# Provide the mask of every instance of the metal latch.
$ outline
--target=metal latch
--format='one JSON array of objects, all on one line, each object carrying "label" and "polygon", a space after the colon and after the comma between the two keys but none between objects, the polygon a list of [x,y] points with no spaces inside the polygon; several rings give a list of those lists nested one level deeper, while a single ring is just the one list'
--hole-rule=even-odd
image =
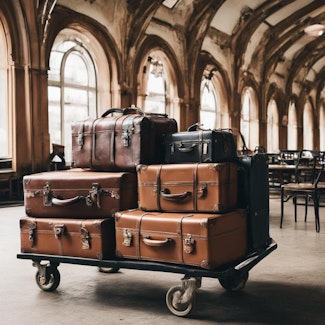
[{"label": "metal latch", "polygon": [[92,186],[91,191],[90,189],[89,194],[86,198],[86,202],[87,206],[94,206],[96,203],[97,208],[101,208],[100,203],[100,193],[103,191],[100,189],[100,185],[97,183],[93,183]]},{"label": "metal latch", "polygon": [[80,147],[80,151],[83,147],[84,143],[84,133],[79,131],[78,134],[77,138],[77,142]]},{"label": "metal latch", "polygon": [[131,141],[130,142],[133,132],[134,132],[134,128],[133,127],[129,127],[125,129],[123,129],[122,134],[123,145],[124,147],[128,147],[129,146]]},{"label": "metal latch", "polygon": [[129,229],[124,229],[123,233],[123,237],[124,241],[123,241],[122,245],[129,247],[132,246],[132,241],[133,237],[132,233],[127,230]]},{"label": "metal latch", "polygon": [[31,242],[31,247],[33,247],[35,241],[37,225],[35,222],[31,222],[33,223],[29,223],[28,226],[29,241]]},{"label": "metal latch", "polygon": [[192,253],[194,249],[195,241],[189,233],[184,239],[183,249],[185,253],[190,254]]},{"label": "metal latch", "polygon": [[81,242],[82,248],[83,250],[90,249],[90,236],[89,232],[85,227],[81,227]]},{"label": "metal latch", "polygon": [[60,239],[64,233],[65,229],[65,225],[63,224],[56,224],[58,225],[54,225],[54,229],[55,237],[58,239]]},{"label": "metal latch", "polygon": [[43,188],[43,202],[44,206],[52,206],[52,202],[53,194],[51,191],[50,183],[48,181]]}]

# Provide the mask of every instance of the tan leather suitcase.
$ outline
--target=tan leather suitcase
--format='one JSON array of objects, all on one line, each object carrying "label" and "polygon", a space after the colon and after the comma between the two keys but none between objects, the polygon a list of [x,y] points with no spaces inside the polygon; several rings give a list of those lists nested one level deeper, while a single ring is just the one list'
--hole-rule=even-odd
[{"label": "tan leather suitcase", "polygon": [[54,255],[78,257],[98,259],[107,259],[115,257],[115,227],[113,218],[103,219],[75,219],[37,218],[25,217],[20,220],[20,227],[21,249],[21,253],[30,253]]},{"label": "tan leather suitcase", "polygon": [[230,162],[222,163],[200,163],[178,164],[154,165],[139,165],[137,169],[138,181],[139,206],[142,210],[147,211],[184,212],[208,212],[217,213],[229,211],[237,207],[237,167],[236,163]]},{"label": "tan leather suitcase", "polygon": [[74,122],[72,125],[72,163],[73,167],[89,168],[102,171],[135,171],[136,165],[141,163],[144,164],[163,163],[164,159],[164,136],[177,131],[177,123],[175,119],[169,118],[164,114],[147,114],[136,108],[112,108],[103,114],[100,118]]},{"label": "tan leather suitcase", "polygon": [[197,266],[207,269],[213,269],[231,262],[245,256],[247,243],[246,230],[246,210],[237,210],[223,214],[204,214],[200,213],[192,214],[145,212],[138,209],[123,211],[117,212],[115,216],[116,234],[116,255],[121,258],[156,261]]},{"label": "tan leather suitcase", "polygon": [[135,208],[137,207],[137,178],[135,173],[121,172],[97,172],[75,168],[69,170],[45,172],[24,176],[23,180],[25,207],[26,215],[34,217],[42,217],[103,218],[110,217],[114,211]]}]

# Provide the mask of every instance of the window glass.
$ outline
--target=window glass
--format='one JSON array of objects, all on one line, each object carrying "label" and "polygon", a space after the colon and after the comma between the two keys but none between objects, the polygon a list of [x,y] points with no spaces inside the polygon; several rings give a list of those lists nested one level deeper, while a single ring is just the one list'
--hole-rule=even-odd
[{"label": "window glass", "polygon": [[240,126],[240,130],[245,140],[247,146],[250,148],[250,120],[251,104],[251,100],[249,91],[245,91],[242,106],[241,117]]},{"label": "window glass", "polygon": [[0,118],[0,158],[9,158],[11,154],[9,143],[9,134],[10,130],[9,125],[9,116],[7,96],[8,83],[7,76],[8,64],[7,53],[8,49],[7,48],[7,44],[5,36],[5,32],[3,26],[0,21]]},{"label": "window glass", "polygon": [[155,59],[151,59],[150,69],[148,79],[147,87],[147,91],[144,108],[145,112],[150,113],[159,113],[164,114],[166,110],[166,89],[164,75],[164,70],[162,62]]},{"label": "window glass", "polygon": [[320,138],[320,150],[323,151],[325,150],[325,107],[323,104],[320,109],[320,120],[319,124]]},{"label": "window glass", "polygon": [[97,92],[95,67],[91,58],[87,50],[78,42],[73,42],[69,40],[54,45],[50,58],[50,68],[48,85],[49,107],[49,122],[50,142],[65,146],[65,159],[67,163],[71,163],[71,125],[73,121],[80,121],[90,117],[97,118],[97,100],[96,96]]},{"label": "window glass", "polygon": [[84,60],[80,53],[76,51],[69,53],[64,68],[64,83],[68,84],[83,85],[87,85],[89,80],[89,77],[85,61]]},{"label": "window glass", "polygon": [[270,100],[267,110],[267,151],[270,153],[275,153],[279,152],[279,134],[278,119],[279,121],[278,113],[278,109],[275,100]]},{"label": "window glass", "polygon": [[214,129],[219,127],[220,116],[220,112],[218,108],[219,107],[218,102],[218,97],[213,84],[211,80],[204,77],[201,83],[201,99],[200,120],[200,124],[202,124],[202,127],[206,129]]},{"label": "window glass", "polygon": [[312,105],[311,107],[310,103],[306,103],[304,108],[303,117],[303,149],[310,150],[314,150],[313,141],[313,131],[314,127],[313,118]]},{"label": "window glass", "polygon": [[297,115],[295,103],[291,101],[289,106],[288,113],[288,120],[287,131],[288,137],[287,142],[287,146],[289,150],[297,150],[298,133],[297,126]]}]

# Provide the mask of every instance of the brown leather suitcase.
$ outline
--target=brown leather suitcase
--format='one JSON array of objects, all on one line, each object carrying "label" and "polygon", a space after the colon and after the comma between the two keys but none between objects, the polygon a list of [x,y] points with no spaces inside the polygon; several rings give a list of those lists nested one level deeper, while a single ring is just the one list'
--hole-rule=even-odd
[{"label": "brown leather suitcase", "polygon": [[103,219],[75,219],[37,218],[25,217],[20,220],[21,253],[29,253],[55,255],[100,259],[107,259],[115,257],[115,227],[113,218]]},{"label": "brown leather suitcase", "polygon": [[72,124],[72,167],[90,168],[94,170],[107,171],[135,171],[136,164],[147,164],[162,163],[164,160],[164,136],[171,133],[177,132],[177,124],[176,120],[161,114],[144,114],[141,110],[129,108],[125,109],[117,108],[113,108],[104,113],[101,118],[95,119],[88,119],[84,121],[79,121]]},{"label": "brown leather suitcase", "polygon": [[207,212],[218,213],[233,210],[237,205],[237,164],[230,162],[223,163],[181,164],[143,165],[139,165],[137,169],[138,181],[139,206],[142,210],[149,211],[182,212]]},{"label": "brown leather suitcase", "polygon": [[224,214],[204,214],[200,213],[192,214],[145,212],[139,209],[134,210],[120,211],[115,214],[116,236],[116,256],[121,258],[156,261],[197,266],[207,269],[213,269],[231,262],[245,256],[247,243],[246,230],[246,211],[242,209]]},{"label": "brown leather suitcase", "polygon": [[34,217],[47,217],[94,218],[102,218],[111,217],[113,212],[117,210],[123,210],[137,207],[137,177],[135,173],[123,172],[97,172],[75,168],[69,170],[45,172],[28,175],[23,178],[25,209],[27,215]]}]

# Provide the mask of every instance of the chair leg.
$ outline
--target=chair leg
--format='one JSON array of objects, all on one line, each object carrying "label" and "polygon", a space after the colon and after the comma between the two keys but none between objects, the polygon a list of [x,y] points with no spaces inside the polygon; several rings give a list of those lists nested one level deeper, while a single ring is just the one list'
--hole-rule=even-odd
[{"label": "chair leg", "polygon": [[294,210],[294,219],[296,223],[297,221],[297,197],[295,196],[293,196]]},{"label": "chair leg", "polygon": [[309,196],[307,194],[305,197],[305,223],[307,221],[308,207]]},{"label": "chair leg", "polygon": [[320,227],[319,212],[319,196],[316,192],[313,197],[314,205],[315,221],[316,228],[316,232],[318,232],[320,231]]},{"label": "chair leg", "polygon": [[281,213],[280,224],[280,228],[282,228],[283,219],[284,209],[284,190],[285,189],[281,188]]}]

